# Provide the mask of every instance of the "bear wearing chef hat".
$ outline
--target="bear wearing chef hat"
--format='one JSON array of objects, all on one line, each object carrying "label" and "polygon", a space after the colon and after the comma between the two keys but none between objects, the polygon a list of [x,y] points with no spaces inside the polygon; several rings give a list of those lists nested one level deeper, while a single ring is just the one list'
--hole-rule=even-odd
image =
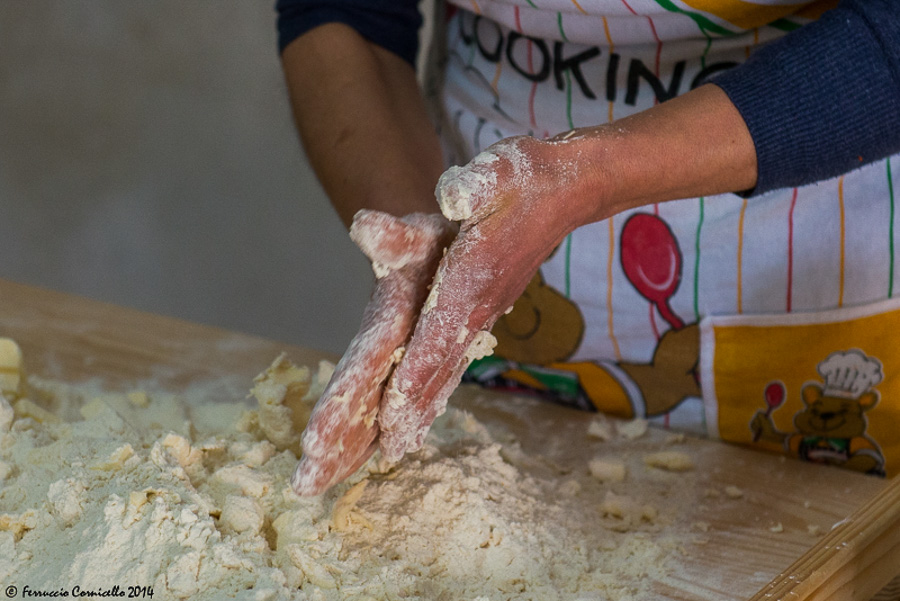
[{"label": "bear wearing chef hat", "polygon": [[818,365],[817,370],[824,383],[807,382],[800,392],[805,407],[793,416],[794,433],[779,432],[770,415],[762,411],[755,413],[750,428],[759,439],[783,444],[786,451],[806,461],[835,465],[865,473],[885,476],[885,458],[878,443],[866,433],[868,424],[866,413],[876,406],[880,399],[880,392],[875,388],[884,379],[881,362],[857,349],[844,352],[834,352]]}]

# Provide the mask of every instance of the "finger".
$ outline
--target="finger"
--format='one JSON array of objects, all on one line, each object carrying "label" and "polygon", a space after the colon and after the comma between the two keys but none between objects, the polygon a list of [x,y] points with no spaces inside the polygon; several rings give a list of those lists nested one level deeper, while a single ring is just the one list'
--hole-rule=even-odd
[{"label": "finger", "polygon": [[[412,246],[405,261],[408,265],[394,270],[386,269],[379,280],[364,314],[362,325],[336,368],[332,378],[312,414],[302,439],[303,457],[292,479],[293,488],[301,495],[317,494],[350,474],[371,455],[378,432],[375,420],[385,382],[402,354],[402,346],[410,337],[427,290],[427,283],[441,253],[442,244],[452,230],[444,219],[436,215],[411,215],[402,220],[384,213],[360,212],[354,224],[357,237],[368,245],[373,257],[391,255],[391,245]],[[396,266],[398,261],[388,258]]]},{"label": "finger", "polygon": [[291,478],[291,484],[294,491],[301,496],[312,496],[321,494],[351,475],[368,460],[378,447],[377,442],[373,440],[365,450],[357,456],[354,462],[345,461],[343,456],[337,460],[315,460],[305,457],[300,460]]},{"label": "finger", "polygon": [[396,369],[386,389],[378,417],[382,452],[388,460],[397,460],[406,452],[417,447],[421,429],[429,427],[434,418],[444,410],[447,399],[471,361],[490,353],[495,342],[487,330],[521,293],[539,263],[524,265],[524,274],[505,273],[501,263],[517,253],[507,237],[483,236],[483,231],[470,229],[461,233],[444,258],[403,360]]},{"label": "finger", "polygon": [[409,337],[415,322],[415,308],[421,304],[422,293],[415,290],[412,283],[398,273],[389,276],[380,281],[365,312],[361,329],[338,364],[331,380],[313,411],[302,440],[304,468],[296,474],[293,483],[299,494],[318,494],[310,491],[319,490],[323,481],[333,481],[336,471],[344,471],[345,466],[361,464],[360,459],[367,451],[377,436],[376,416],[383,387],[402,351],[397,351]]}]

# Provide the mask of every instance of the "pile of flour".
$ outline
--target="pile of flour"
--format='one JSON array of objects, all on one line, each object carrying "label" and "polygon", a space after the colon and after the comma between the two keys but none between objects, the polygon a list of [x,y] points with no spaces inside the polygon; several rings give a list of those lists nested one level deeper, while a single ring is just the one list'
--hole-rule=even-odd
[{"label": "pile of flour", "polygon": [[47,591],[152,585],[155,599],[352,600],[410,599],[467,601],[636,599],[650,596],[648,581],[664,578],[666,561],[679,552],[647,523],[623,530],[597,526],[602,516],[598,499],[586,499],[576,482],[530,475],[521,451],[505,446],[470,415],[452,409],[436,421],[424,448],[393,467],[373,459],[351,479],[318,498],[298,498],[287,484],[297,460],[298,432],[333,368],[324,363],[315,374],[280,358],[254,382],[255,407],[235,399],[200,400],[199,395],[136,391],[124,395],[32,378],[20,397],[0,401],[0,582]]}]

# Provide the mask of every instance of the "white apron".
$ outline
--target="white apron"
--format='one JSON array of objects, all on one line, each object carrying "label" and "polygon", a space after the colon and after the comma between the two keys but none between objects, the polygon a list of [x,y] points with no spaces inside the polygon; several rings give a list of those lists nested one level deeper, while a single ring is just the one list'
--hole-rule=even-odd
[{"label": "white apron", "polygon": [[[900,158],[894,156],[832,180],[746,199],[730,194],[662,203],[623,213],[574,231],[546,262],[511,315],[503,317],[493,331],[500,341],[497,354],[471,366],[467,377],[486,385],[542,394],[561,402],[629,417],[643,417],[665,425],[873,473],[897,473],[900,460],[900,348],[891,334],[900,323],[900,292],[895,205]],[[463,163],[499,139],[524,133],[543,138],[576,127],[609,122],[657,104],[700,85],[712,75],[741,63],[756,47],[816,18],[826,7],[820,1],[800,10],[777,0],[534,0],[462,1],[447,27],[440,128],[450,162]],[[530,316],[543,315],[537,326]]]}]

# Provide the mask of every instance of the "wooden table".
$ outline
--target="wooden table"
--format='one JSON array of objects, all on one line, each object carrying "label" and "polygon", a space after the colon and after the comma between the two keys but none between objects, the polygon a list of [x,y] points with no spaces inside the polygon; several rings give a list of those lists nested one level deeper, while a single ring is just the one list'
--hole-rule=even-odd
[{"label": "wooden table", "polygon": [[[816,538],[809,527],[825,532],[886,486],[884,481],[832,468],[824,468],[713,441],[694,441],[692,445],[700,478],[696,507],[681,518],[687,523],[702,523],[710,526],[701,541],[685,540],[685,555],[673,578],[655,587],[661,599],[698,600],[748,599],[814,545]],[[111,389],[124,389],[148,379],[175,391],[199,382],[225,378],[246,391],[252,377],[264,369],[283,350],[297,364],[315,365],[320,359],[336,360],[334,356],[303,348],[0,280],[0,335],[17,339],[24,353],[27,371],[41,376],[71,381],[99,378]],[[572,444],[571,440],[583,440],[590,414],[462,386],[450,402],[473,411],[479,419],[514,435],[526,450],[546,455],[549,465],[562,465],[568,470],[585,472],[588,460],[598,452],[590,443]],[[742,503],[712,503],[703,501],[703,489],[719,490],[737,482],[745,494]],[[656,430],[636,444],[652,446],[670,434]]]}]

